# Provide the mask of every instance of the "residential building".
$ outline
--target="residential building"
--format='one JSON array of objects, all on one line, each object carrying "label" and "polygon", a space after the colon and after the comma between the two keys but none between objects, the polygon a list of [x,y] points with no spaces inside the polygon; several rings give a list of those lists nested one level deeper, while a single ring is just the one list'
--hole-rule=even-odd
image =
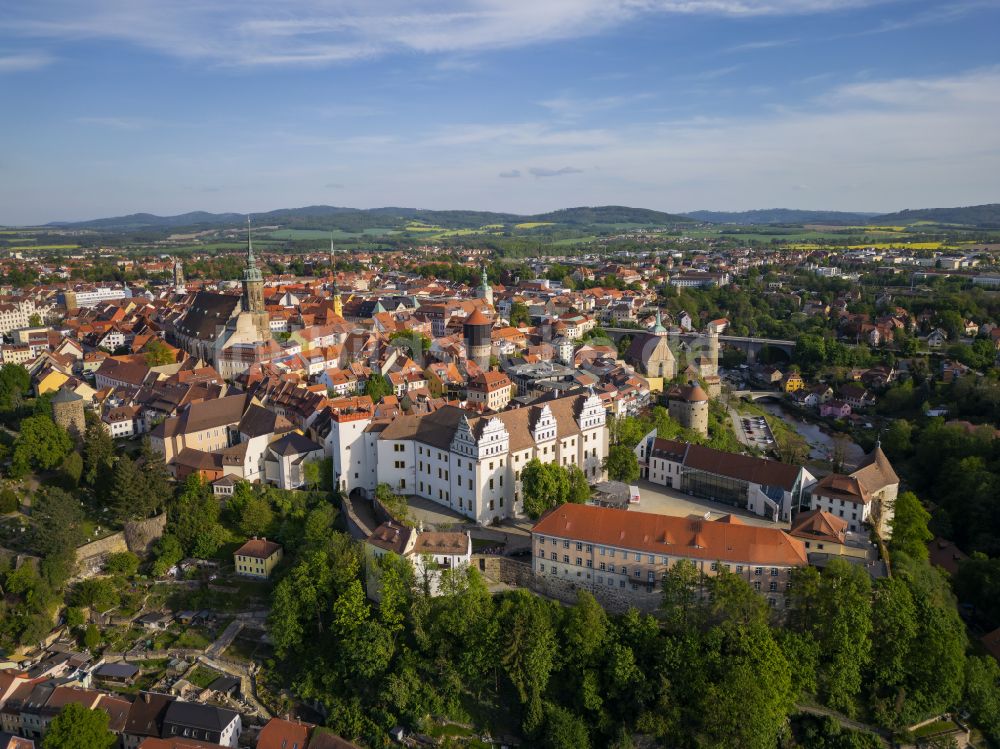
[{"label": "residential building", "polygon": [[441,594],[442,572],[468,566],[472,552],[471,536],[466,532],[425,532],[390,521],[380,525],[365,541],[366,574],[368,595],[375,600],[380,600],[381,559],[389,553],[406,560],[412,565],[417,584],[429,595]]},{"label": "residential building", "polygon": [[271,573],[283,557],[283,549],[282,545],[264,538],[259,539],[255,537],[246,542],[234,552],[234,564],[235,570],[238,575],[263,579],[269,578]]},{"label": "residential building", "polygon": [[325,454],[323,447],[297,432],[290,432],[268,445],[264,460],[265,476],[266,480],[285,490],[302,488],[307,482],[306,465],[311,462],[322,460]]},{"label": "residential building", "polygon": [[865,534],[849,531],[849,521],[825,511],[817,509],[798,513],[792,523],[789,531],[789,535],[803,542],[811,563],[814,559],[841,556],[867,561],[876,557],[874,548]]},{"label": "residential building", "polygon": [[470,407],[486,411],[502,411],[511,400],[512,384],[508,376],[502,372],[496,371],[481,371],[469,381],[467,391],[467,400]]},{"label": "residential building", "polygon": [[862,532],[865,524],[871,525],[882,538],[890,538],[894,504],[898,493],[899,479],[880,446],[876,444],[875,449],[864,459],[856,470],[849,475],[829,474],[810,488],[808,503],[809,509],[823,510],[848,522],[848,531],[855,533]]},{"label": "residential building", "polygon": [[240,714],[228,709],[206,704],[186,702],[175,700],[168,705],[163,717],[162,730],[162,738],[174,738],[193,739],[235,748],[242,730],[242,722]]}]

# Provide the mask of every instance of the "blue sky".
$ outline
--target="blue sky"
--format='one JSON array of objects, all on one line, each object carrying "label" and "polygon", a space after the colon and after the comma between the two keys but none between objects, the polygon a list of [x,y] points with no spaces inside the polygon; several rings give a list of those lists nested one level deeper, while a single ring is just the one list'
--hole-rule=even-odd
[{"label": "blue sky", "polygon": [[622,204],[672,211],[790,207],[877,211],[1000,202],[1000,0],[947,3],[910,0],[269,0],[0,0],[0,223],[21,224],[148,211],[163,214],[195,210],[250,212],[314,204],[484,209],[530,213],[577,205]]}]

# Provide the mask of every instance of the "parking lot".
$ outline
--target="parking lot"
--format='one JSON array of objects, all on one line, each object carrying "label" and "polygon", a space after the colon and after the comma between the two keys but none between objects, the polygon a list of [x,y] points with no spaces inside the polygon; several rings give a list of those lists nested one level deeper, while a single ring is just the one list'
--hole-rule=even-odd
[{"label": "parking lot", "polygon": [[789,523],[774,523],[752,514],[745,510],[722,503],[687,495],[660,485],[651,483],[641,479],[638,483],[640,490],[641,503],[631,505],[630,509],[644,512],[685,517],[693,516],[702,517],[708,512],[711,520],[715,520],[727,514],[733,514],[749,525],[776,528],[789,528]]},{"label": "parking lot", "polygon": [[774,447],[774,437],[767,423],[763,417],[751,415],[742,415],[737,423],[737,426],[745,443],[755,446],[763,450],[767,450]]}]

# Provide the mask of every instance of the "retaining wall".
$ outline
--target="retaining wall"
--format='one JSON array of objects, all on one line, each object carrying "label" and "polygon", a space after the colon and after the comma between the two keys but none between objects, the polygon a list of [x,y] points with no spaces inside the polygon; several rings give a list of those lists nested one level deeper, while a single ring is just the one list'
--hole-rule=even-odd
[{"label": "retaining wall", "polygon": [[583,582],[534,574],[530,563],[496,555],[473,555],[471,563],[489,580],[513,586],[526,588],[537,594],[569,604],[575,603],[579,590],[589,591],[605,609],[613,613],[621,613],[633,607],[645,612],[651,612],[659,605],[661,598],[659,593],[632,592],[630,588],[606,587],[597,585],[591,581]]}]

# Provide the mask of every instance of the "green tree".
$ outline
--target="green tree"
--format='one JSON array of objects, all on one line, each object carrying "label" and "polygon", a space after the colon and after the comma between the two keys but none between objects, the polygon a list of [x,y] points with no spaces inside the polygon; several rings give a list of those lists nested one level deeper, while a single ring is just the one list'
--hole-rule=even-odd
[{"label": "green tree", "polygon": [[585,473],[582,469],[575,465],[571,465],[566,470],[569,487],[567,497],[567,501],[579,504],[584,504],[591,498],[591,489]]},{"label": "green tree", "polygon": [[83,471],[83,462],[82,458],[78,452],[71,452],[65,456],[60,467],[60,471],[64,485],[70,490],[76,489],[81,479]]},{"label": "green tree", "polygon": [[891,521],[892,534],[889,547],[895,552],[902,552],[916,560],[927,560],[929,552],[926,544],[934,538],[928,527],[931,517],[913,492],[901,492],[894,503],[894,515]]},{"label": "green tree", "polygon": [[194,557],[203,558],[211,557],[223,543],[226,534],[219,522],[220,510],[218,501],[212,496],[197,474],[192,474],[185,482],[174,507],[173,532],[187,553]]},{"label": "green tree", "polygon": [[89,624],[86,628],[83,638],[83,644],[85,648],[93,653],[99,647],[101,640],[101,636],[99,631],[95,625]]},{"label": "green tree", "polygon": [[529,325],[530,323],[530,316],[528,307],[523,302],[513,302],[511,307],[510,322],[512,326]]},{"label": "green tree", "polygon": [[145,517],[146,513],[146,503],[148,499],[144,494],[144,483],[134,461],[126,455],[122,455],[116,460],[111,476],[111,481],[107,494],[107,504],[118,522],[123,523],[128,520]]},{"label": "green tree", "polygon": [[703,609],[700,602],[702,577],[695,563],[687,559],[680,559],[664,573],[662,582],[663,596],[661,605],[664,615],[664,620],[669,629],[678,632],[688,631]]},{"label": "green tree", "polygon": [[105,571],[111,574],[119,574],[129,577],[136,574],[140,561],[138,556],[133,553],[128,551],[109,554],[106,559],[104,566]]},{"label": "green tree", "polygon": [[524,712],[524,729],[532,733],[541,725],[543,718],[542,697],[546,692],[553,668],[557,642],[553,622],[552,604],[520,589],[504,597],[500,604],[497,614],[500,623],[501,643],[501,664],[503,672],[513,687]]},{"label": "green tree", "polygon": [[[819,643],[820,651],[818,677],[820,693],[826,705],[849,714],[854,712],[871,655],[870,633],[872,628],[871,582],[866,570],[835,558],[827,566],[822,576],[803,575],[793,577],[792,620]],[[806,590],[797,591],[799,578],[809,586]]]},{"label": "green tree", "polygon": [[108,481],[114,464],[115,456],[115,449],[113,441],[100,419],[92,414],[87,414],[83,448],[84,468],[83,479],[89,486],[94,487],[102,485]]},{"label": "green tree", "polygon": [[11,473],[16,476],[22,476],[33,470],[49,470],[57,467],[73,447],[72,441],[67,432],[56,424],[49,416],[37,415],[24,419],[21,423],[20,432],[14,443],[11,467]]},{"label": "green tree", "polygon": [[894,459],[904,458],[912,449],[911,437],[912,433],[912,424],[904,418],[896,418],[892,422],[881,439],[881,444],[887,455]]},{"label": "green tree", "polygon": [[590,740],[586,722],[569,710],[551,703],[546,703],[545,710],[545,725],[543,733],[543,746],[549,749],[590,749]]},{"label": "green tree", "polygon": [[90,710],[74,702],[64,706],[52,721],[41,743],[42,749],[110,749],[118,743],[118,739],[109,729],[109,717],[106,712],[99,710]]},{"label": "green tree", "polygon": [[82,525],[84,518],[79,501],[63,490],[54,487],[50,487],[37,494],[33,501],[32,516],[35,522],[34,547],[43,556],[66,554],[72,555],[74,550],[83,540]]},{"label": "green tree", "polygon": [[890,725],[899,726],[899,719],[896,710],[904,697],[908,671],[907,667],[912,647],[918,631],[917,610],[908,585],[899,577],[879,579],[874,586],[872,640],[880,645],[872,650],[869,686],[872,692],[874,709],[880,720]]},{"label": "green tree", "polygon": [[168,570],[184,558],[184,550],[176,535],[167,532],[154,544],[155,558],[152,569],[153,577],[159,577],[165,575]]},{"label": "green tree", "polygon": [[239,517],[238,526],[241,532],[247,536],[261,536],[266,534],[274,520],[274,514],[267,498],[259,495],[253,495],[247,500],[242,509]]},{"label": "green tree", "polygon": [[30,392],[31,384],[31,377],[24,367],[16,364],[8,363],[0,367],[0,413],[11,413],[20,409],[26,396]]},{"label": "green tree", "polygon": [[524,508],[529,517],[536,518],[549,509],[565,502],[569,499],[570,482],[565,470],[554,463],[543,463],[534,457],[525,466],[521,473],[522,489]]},{"label": "green tree", "polygon": [[987,656],[971,656],[966,659],[965,670],[965,701],[975,721],[988,735],[994,743],[1000,742],[1000,667],[995,660]]},{"label": "green tree", "polygon": [[[702,728],[708,746],[741,749],[772,749],[786,732],[787,716],[792,706],[793,690],[789,665],[766,623],[758,622],[739,625],[728,623],[718,633],[719,653],[725,656],[715,664],[718,670],[699,703],[703,713]],[[746,711],[746,704],[754,704],[754,710]]]},{"label": "green tree", "polygon": [[176,356],[174,352],[165,342],[158,338],[153,338],[143,347],[143,352],[145,363],[150,367],[156,367],[174,363],[176,360]]},{"label": "green tree", "polygon": [[612,480],[631,482],[639,478],[640,472],[637,457],[632,449],[625,445],[613,445],[609,450],[609,454],[605,461],[605,469]]},{"label": "green tree", "polygon": [[0,514],[8,513],[17,511],[21,505],[20,497],[10,488],[3,488],[0,492]]},{"label": "green tree", "polygon": [[365,383],[364,393],[370,397],[375,404],[379,403],[384,396],[392,393],[393,389],[387,379],[381,374],[377,372],[373,372],[367,379]]},{"label": "green tree", "polygon": [[137,466],[141,472],[141,477],[143,497],[141,504],[146,515],[166,509],[173,497],[174,489],[172,479],[166,466],[162,455],[154,450],[148,437],[144,437]]}]

